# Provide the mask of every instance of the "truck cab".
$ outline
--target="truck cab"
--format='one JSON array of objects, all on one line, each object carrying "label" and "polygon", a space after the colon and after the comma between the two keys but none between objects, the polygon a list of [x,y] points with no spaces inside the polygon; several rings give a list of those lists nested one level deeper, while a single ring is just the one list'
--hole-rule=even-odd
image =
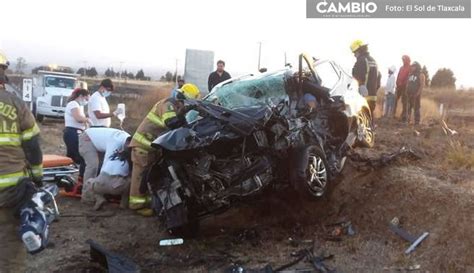
[{"label": "truck cab", "polygon": [[78,75],[69,73],[46,71],[40,70],[33,78],[33,112],[38,121],[42,121],[44,117],[63,118],[67,101],[73,90],[81,84],[78,80]]}]

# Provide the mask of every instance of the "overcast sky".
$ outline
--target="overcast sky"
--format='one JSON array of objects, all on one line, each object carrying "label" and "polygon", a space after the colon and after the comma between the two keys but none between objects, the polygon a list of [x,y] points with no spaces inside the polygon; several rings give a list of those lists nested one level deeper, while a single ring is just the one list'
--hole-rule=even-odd
[{"label": "overcast sky", "polygon": [[179,59],[180,72],[184,67],[185,48],[214,50],[216,59],[224,59],[227,64],[226,70],[235,75],[255,71],[257,67],[258,42],[262,41],[262,66],[272,69],[282,68],[284,61],[284,52],[288,55],[288,60],[294,62],[299,52],[307,52],[318,58],[334,59],[349,71],[355,60],[348,47],[353,39],[361,39],[369,43],[369,49],[384,75],[390,65],[401,65],[401,54],[407,54],[427,67],[432,76],[439,67],[450,67],[458,78],[457,85],[474,86],[473,57],[474,46],[472,36],[474,24],[472,19],[306,19],[306,0],[242,0],[236,1],[198,0],[162,0],[158,1],[136,0],[84,0],[80,1],[48,0],[11,0],[2,2],[2,31],[0,37],[0,47],[13,61],[21,55],[30,63],[52,63],[78,66],[84,63],[101,67],[110,66],[118,68],[123,61],[123,67],[142,67],[146,69],[174,69],[175,59]]}]

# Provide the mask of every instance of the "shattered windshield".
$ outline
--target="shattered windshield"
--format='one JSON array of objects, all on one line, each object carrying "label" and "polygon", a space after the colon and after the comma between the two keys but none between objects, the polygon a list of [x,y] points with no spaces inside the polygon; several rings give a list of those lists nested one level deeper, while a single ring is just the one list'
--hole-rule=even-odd
[{"label": "shattered windshield", "polygon": [[244,78],[215,88],[205,100],[219,105],[229,109],[259,106],[275,105],[287,97],[284,86],[284,75],[287,70],[283,70],[278,72],[269,74],[261,75],[254,77]]}]

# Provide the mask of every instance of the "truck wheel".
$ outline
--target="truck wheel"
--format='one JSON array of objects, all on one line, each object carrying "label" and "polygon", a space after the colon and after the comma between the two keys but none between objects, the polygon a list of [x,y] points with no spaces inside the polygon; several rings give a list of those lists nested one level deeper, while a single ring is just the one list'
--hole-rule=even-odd
[{"label": "truck wheel", "polygon": [[41,123],[42,121],[43,123],[44,117],[44,116],[39,114],[36,115],[36,120]]},{"label": "truck wheel", "polygon": [[36,103],[33,103],[33,108],[32,112],[38,122],[43,122],[44,118],[44,116],[39,114],[37,114],[37,107]]}]

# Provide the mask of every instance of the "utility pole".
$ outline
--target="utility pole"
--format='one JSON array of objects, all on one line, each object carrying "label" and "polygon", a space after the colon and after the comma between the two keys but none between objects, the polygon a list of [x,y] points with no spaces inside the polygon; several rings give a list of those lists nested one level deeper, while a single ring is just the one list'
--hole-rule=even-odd
[{"label": "utility pole", "polygon": [[261,55],[262,43],[261,41],[257,42],[259,43],[259,47],[258,62],[258,69],[260,72],[261,60]]},{"label": "utility pole", "polygon": [[284,67],[286,67],[287,63],[287,53],[285,50],[284,55]]},{"label": "utility pole", "polygon": [[86,74],[87,65],[87,61],[83,61],[84,65],[83,71],[83,75],[81,76],[85,76]]},{"label": "utility pole", "polygon": [[178,58],[176,58],[175,71],[175,84],[176,88],[178,86],[177,82],[178,78],[177,80],[178,76],[177,72],[178,70]]},{"label": "utility pole", "polygon": [[122,66],[124,62],[122,61],[120,61],[120,66],[119,71],[120,69],[119,76],[119,82],[120,84],[120,80],[122,77],[122,73],[123,75],[122,70]]}]

